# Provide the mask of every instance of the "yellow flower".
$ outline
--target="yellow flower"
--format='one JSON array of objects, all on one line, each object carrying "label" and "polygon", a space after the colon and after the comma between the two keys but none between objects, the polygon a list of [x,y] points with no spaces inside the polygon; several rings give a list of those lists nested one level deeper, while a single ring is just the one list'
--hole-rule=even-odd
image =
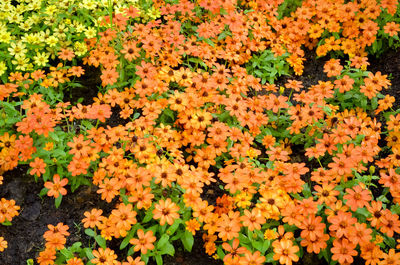
[{"label": "yellow flower", "polygon": [[252,159],[256,157],[257,157],[257,153],[255,149],[253,148],[249,148],[246,153],[249,158]]},{"label": "yellow flower", "polygon": [[377,244],[378,244],[382,243],[384,239],[383,238],[382,236],[378,235],[376,235],[375,242]]},{"label": "yellow flower", "polygon": [[7,68],[6,64],[2,61],[0,61],[0,76],[4,74],[6,72]]},{"label": "yellow flower", "polygon": [[88,27],[85,31],[84,29],[84,33],[86,37],[90,39],[90,38],[94,38],[95,37],[97,33],[96,29],[92,27]]},{"label": "yellow flower", "polygon": [[243,192],[241,193],[240,193],[234,197],[235,202],[238,207],[242,208],[246,208],[250,206],[251,204],[251,202],[250,202],[252,198],[251,194],[245,193],[247,192]]},{"label": "yellow flower", "polygon": [[41,53],[37,53],[37,55],[33,57],[33,58],[35,62],[38,66],[44,66],[48,63],[49,59],[49,54],[48,54],[45,52]]},{"label": "yellow flower", "polygon": [[14,58],[16,59],[11,61],[15,66],[16,64],[16,70],[26,71],[25,70],[27,69],[29,61],[29,58],[26,58],[24,54],[24,56],[20,56],[16,55]]},{"label": "yellow flower", "polygon": [[54,5],[50,5],[46,7],[45,13],[50,16],[51,16],[57,11],[57,7]]},{"label": "yellow flower", "polygon": [[84,0],[83,2],[79,3],[79,8],[87,9],[89,10],[93,10],[97,8],[98,4],[96,1],[90,0]]},{"label": "yellow flower", "polygon": [[32,16],[27,19],[27,21],[33,25],[34,24],[38,24],[40,21],[41,20],[39,15],[35,14],[32,15]]},{"label": "yellow flower", "polygon": [[149,16],[150,19],[154,20],[160,17],[161,15],[161,13],[159,9],[156,9],[154,6],[152,7],[147,11],[146,12],[145,14],[148,16]]},{"label": "yellow flower", "polygon": [[87,47],[85,43],[83,42],[76,42],[74,45],[74,51],[77,56],[81,56],[85,55],[87,51]]},{"label": "yellow flower", "polygon": [[192,219],[190,220],[186,222],[185,221],[186,229],[187,230],[193,234],[194,236],[196,233],[196,231],[200,229],[200,224],[196,219]]},{"label": "yellow flower", "polygon": [[264,234],[264,239],[271,240],[273,240],[277,238],[278,236],[277,232],[271,229],[267,229]]},{"label": "yellow flower", "polygon": [[9,43],[11,40],[11,34],[9,32],[3,31],[4,32],[0,32],[0,42],[7,43]]},{"label": "yellow flower", "polygon": [[19,28],[25,31],[29,31],[31,29],[31,25],[27,22],[29,21],[26,21],[24,22],[20,24],[19,23]]},{"label": "yellow flower", "polygon": [[27,53],[26,45],[20,41],[18,42],[13,42],[11,43],[9,48],[8,49],[10,55],[15,56],[25,57],[26,51]]},{"label": "yellow flower", "polygon": [[8,16],[7,17],[7,18],[9,22],[9,23],[13,23],[20,24],[18,23],[22,22],[23,18],[23,16],[17,13],[12,13]]},{"label": "yellow flower", "polygon": [[41,1],[43,0],[32,0],[30,4],[29,2],[29,8],[32,10],[39,10],[41,7]]},{"label": "yellow flower", "polygon": [[78,33],[81,33],[85,31],[86,29],[85,25],[84,25],[80,23],[76,23],[75,28]]},{"label": "yellow flower", "polygon": [[55,47],[58,43],[58,38],[54,36],[50,36],[50,37],[46,39],[46,43],[51,47]]},{"label": "yellow flower", "polygon": [[47,142],[44,148],[43,149],[47,151],[49,151],[53,149],[54,147],[54,143],[52,142]]}]

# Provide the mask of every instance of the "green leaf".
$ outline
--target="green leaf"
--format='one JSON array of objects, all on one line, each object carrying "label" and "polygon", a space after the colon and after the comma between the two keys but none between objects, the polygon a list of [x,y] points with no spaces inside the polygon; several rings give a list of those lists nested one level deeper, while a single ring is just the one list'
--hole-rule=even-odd
[{"label": "green leaf", "polygon": [[266,258],[265,263],[268,264],[266,263],[271,263],[275,260],[273,259],[274,253],[270,253],[266,255]]},{"label": "green leaf", "polygon": [[395,249],[396,245],[396,241],[393,237],[389,237],[385,235],[385,238],[384,243],[390,247],[390,248]]},{"label": "green leaf", "polygon": [[166,232],[169,236],[173,235],[178,228],[181,223],[182,223],[181,219],[177,219],[173,224],[174,225],[172,225],[168,228]]},{"label": "green leaf", "polygon": [[167,242],[160,251],[160,254],[163,255],[167,254],[171,256],[173,256],[175,254],[175,250],[172,244],[168,242]]},{"label": "green leaf", "polygon": [[134,227],[133,229],[131,229],[127,235],[121,243],[120,246],[120,250],[124,249],[129,243],[130,239],[132,239],[136,230]]},{"label": "green leaf", "polygon": [[240,233],[239,235],[239,239],[241,243],[247,244],[251,242],[248,237],[247,238],[244,234]]},{"label": "green leaf", "polygon": [[5,226],[10,226],[13,224],[9,221],[7,220],[2,223],[1,224]]},{"label": "green leaf", "polygon": [[65,248],[63,249],[61,249],[60,252],[65,258],[69,259],[74,257],[73,253],[69,250]]},{"label": "green leaf", "polygon": [[271,242],[270,240],[265,240],[262,247],[260,251],[263,256],[268,249],[269,249]]},{"label": "green leaf", "polygon": [[400,205],[398,204],[394,204],[396,205],[392,205],[390,209],[392,213],[399,215],[400,213]]},{"label": "green leaf", "polygon": [[157,248],[160,249],[162,249],[164,245],[168,242],[169,238],[170,237],[166,234],[163,234],[159,240],[157,244]]},{"label": "green leaf", "polygon": [[217,249],[217,253],[220,259],[222,260],[225,256],[225,254],[221,246],[220,245]]},{"label": "green leaf", "polygon": [[94,259],[95,257],[92,253],[92,249],[88,248],[85,248],[84,250],[87,258],[90,260]]},{"label": "green leaf", "polygon": [[60,194],[55,200],[55,206],[58,210],[59,205],[60,206],[62,199],[63,196]]},{"label": "green leaf", "polygon": [[160,255],[156,255],[155,257],[157,265],[162,265],[163,263],[162,256]]},{"label": "green leaf", "polygon": [[186,230],[182,237],[181,236],[181,240],[184,246],[185,250],[191,252],[194,243],[194,239],[192,233]]},{"label": "green leaf", "polygon": [[70,247],[70,251],[73,252],[78,252],[82,249],[81,248],[82,243],[80,242],[76,242]]},{"label": "green leaf", "polygon": [[252,240],[251,243],[253,247],[261,252],[263,246],[263,242],[258,241],[254,240]]},{"label": "green leaf", "polygon": [[91,237],[95,237],[96,235],[96,234],[92,229],[88,228],[89,229],[85,229],[85,231],[84,231],[86,235],[90,236]]},{"label": "green leaf", "polygon": [[98,244],[98,245],[104,249],[106,248],[106,241],[101,235],[97,235],[93,238],[95,238],[95,240]]},{"label": "green leaf", "polygon": [[42,188],[42,189],[39,194],[40,198],[41,197],[47,194],[48,190],[47,188]]}]

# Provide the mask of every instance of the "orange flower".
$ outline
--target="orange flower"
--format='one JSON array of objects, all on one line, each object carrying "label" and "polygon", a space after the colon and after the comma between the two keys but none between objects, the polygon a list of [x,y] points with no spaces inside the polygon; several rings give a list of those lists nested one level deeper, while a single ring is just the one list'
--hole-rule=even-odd
[{"label": "orange flower", "polygon": [[340,93],[345,93],[343,92],[350,91],[353,87],[353,85],[355,81],[347,75],[345,75],[340,79],[334,80],[335,88],[338,88]]},{"label": "orange flower", "polygon": [[257,251],[252,254],[251,252],[247,251],[244,254],[244,256],[240,258],[239,264],[242,265],[260,265],[264,264],[265,259],[266,259],[264,255],[263,257],[259,251]]},{"label": "orange flower", "polygon": [[392,37],[398,34],[399,31],[400,33],[400,25],[395,23],[396,22],[388,22],[384,27],[384,32],[387,34],[391,37]]},{"label": "orange flower", "polygon": [[152,191],[150,187],[143,189],[143,187],[139,187],[132,191],[132,192],[131,196],[128,198],[129,202],[136,203],[136,207],[139,209],[143,209],[141,208],[147,209],[151,206],[152,202],[153,197],[154,199],[154,194],[151,193],[151,190]]},{"label": "orange flower", "polygon": [[388,253],[383,253],[382,259],[383,257],[382,264],[387,264],[387,265],[391,264],[395,264],[396,265],[400,264],[400,253],[396,253],[394,249],[390,249]]},{"label": "orange flower", "polygon": [[100,77],[102,81],[102,86],[113,85],[118,80],[119,74],[116,70],[115,68],[108,68],[110,69],[105,69],[102,71],[102,75]]},{"label": "orange flower", "polygon": [[67,145],[72,148],[71,149],[68,153],[72,154],[78,159],[83,156],[83,157],[87,157],[91,149],[90,144],[91,141],[89,140],[84,140],[84,136],[81,134],[77,137],[73,137],[73,141],[72,142],[68,142]]},{"label": "orange flower", "polygon": [[74,257],[72,258],[67,260],[67,264],[65,265],[84,265],[84,264],[81,258]]},{"label": "orange flower", "polygon": [[128,256],[127,259],[127,261],[122,263],[122,265],[145,265],[144,261],[142,261],[140,257],[136,257],[134,260],[131,256]]},{"label": "orange flower", "polygon": [[385,209],[383,212],[383,214],[381,220],[381,224],[379,225],[381,233],[386,233],[389,237],[393,237],[395,231],[398,235],[400,232],[400,224],[399,217],[397,214],[393,214],[389,209]]},{"label": "orange flower", "polygon": [[230,240],[239,236],[239,233],[241,228],[240,217],[240,213],[237,211],[231,211],[227,214],[222,214],[222,215],[219,222],[217,223],[217,227],[216,231],[218,232],[218,237],[219,237],[224,241]]},{"label": "orange flower", "polygon": [[54,260],[56,259],[56,250],[53,248],[46,248],[46,249],[40,252],[38,258],[37,256],[37,261],[39,264],[40,265],[47,265],[54,264]]},{"label": "orange flower", "polygon": [[328,217],[328,220],[331,224],[329,228],[330,231],[335,232],[335,237],[340,238],[344,236],[347,237],[349,236],[353,225],[357,222],[357,219],[353,217],[351,213],[349,212],[344,212],[340,210],[339,210],[336,215]]},{"label": "orange flower", "polygon": [[175,219],[179,218],[179,214],[178,212],[180,208],[175,203],[174,204],[170,198],[165,199],[167,200],[160,200],[158,204],[155,205],[155,209],[153,211],[153,218],[157,220],[158,219],[160,219],[160,225],[164,225],[166,222],[170,225],[172,225],[173,224]]},{"label": "orange flower", "polygon": [[140,250],[142,254],[146,254],[148,250],[153,250],[154,248],[153,242],[157,241],[156,240],[156,237],[154,236],[152,231],[150,230],[145,233],[144,232],[141,228],[137,231],[138,239],[133,237],[130,241],[129,240],[130,244],[135,245],[134,250],[134,251],[138,251]]},{"label": "orange flower", "polygon": [[66,238],[62,235],[59,233],[54,233],[49,236],[46,237],[46,241],[47,241],[45,245],[46,248],[53,248],[57,250],[59,250],[64,249],[66,241]]},{"label": "orange flower", "polygon": [[100,209],[92,209],[91,212],[86,211],[84,214],[85,218],[82,221],[84,228],[89,228],[87,227],[93,228],[100,225],[103,218],[103,217],[101,214],[104,212]]},{"label": "orange flower", "polygon": [[46,164],[43,159],[36,157],[33,162],[29,162],[31,163],[29,164],[32,168],[30,172],[31,175],[38,175],[36,176],[40,177],[42,173],[43,175],[45,172]]},{"label": "orange flower", "polygon": [[352,189],[346,188],[346,192],[347,194],[343,196],[343,199],[347,200],[346,203],[351,209],[352,211],[356,211],[359,208],[363,208],[363,207],[368,205],[368,203],[371,199],[370,190],[366,189],[362,189],[359,185]]},{"label": "orange flower", "polygon": [[115,264],[117,257],[117,256],[114,252],[114,251],[108,248],[105,249],[101,248],[97,249],[99,250],[93,250],[92,253],[94,257],[94,258],[90,260],[91,263],[101,265],[108,265]]},{"label": "orange flower", "polygon": [[239,255],[246,253],[246,250],[248,250],[244,247],[239,247],[239,239],[235,238],[232,242],[232,247],[230,244],[225,242],[222,244],[222,248],[229,253],[225,255],[224,259],[224,263],[227,259],[237,258],[235,257],[240,257]]},{"label": "orange flower", "polygon": [[342,70],[343,70],[343,66],[340,65],[340,60],[338,59],[331,59],[325,63],[324,68],[324,72],[326,72],[328,77],[337,76],[339,76],[340,75]]},{"label": "orange flower", "polygon": [[307,239],[311,241],[315,241],[316,239],[321,237],[323,236],[326,225],[323,223],[321,223],[322,219],[321,215],[316,217],[313,215],[309,215],[308,218],[303,219],[299,227],[301,229],[302,229],[300,236],[305,239]]},{"label": "orange flower", "polygon": [[185,222],[186,227],[186,231],[187,230],[193,234],[194,236],[197,230],[198,231],[200,228],[200,224],[196,219],[192,219],[190,220]]},{"label": "orange flower", "polygon": [[274,242],[277,242],[277,244],[274,244],[274,253],[275,253],[273,257],[274,260],[279,260],[280,264],[291,265],[293,261],[296,262],[299,260],[299,256],[295,254],[299,251],[299,247],[293,244],[292,240],[284,239],[282,239]]},{"label": "orange flower", "polygon": [[60,180],[60,176],[57,174],[56,173],[53,177],[53,182],[48,182],[50,181],[44,183],[45,188],[49,189],[47,193],[48,196],[54,196],[52,197],[57,198],[61,195],[60,194],[64,196],[65,195],[67,194],[67,190],[64,188],[63,187],[68,184],[68,179],[66,178]]},{"label": "orange flower", "polygon": [[0,252],[3,252],[5,248],[6,249],[8,246],[8,244],[6,240],[5,241],[3,237],[0,237]]},{"label": "orange flower", "polygon": [[71,61],[75,56],[74,52],[73,51],[73,50],[66,48],[68,49],[61,48],[61,51],[58,52],[59,58],[63,60]]},{"label": "orange flower", "polygon": [[314,240],[308,239],[304,239],[300,242],[302,247],[307,247],[307,252],[310,253],[314,253],[319,254],[321,250],[322,248],[322,250],[326,249],[327,245],[326,241],[330,238],[328,234],[322,234],[322,235]]},{"label": "orange flower", "polygon": [[351,256],[355,256],[357,255],[357,251],[355,250],[356,246],[356,245],[346,239],[337,239],[333,241],[333,247],[331,248],[332,256],[332,260],[337,261],[341,264],[349,264],[353,263],[353,257]]},{"label": "orange flower", "polygon": [[1,198],[0,203],[0,223],[7,221],[11,222],[14,216],[16,216],[19,214],[18,211],[20,208],[20,206],[15,205],[15,201],[13,200],[8,200],[4,198]]},{"label": "orange flower", "polygon": [[249,230],[252,231],[256,229],[256,230],[260,230],[262,225],[266,222],[266,220],[259,209],[255,208],[253,208],[251,212],[249,210],[245,209],[244,211],[244,215],[240,217],[243,223],[243,226],[248,227]]},{"label": "orange flower", "polygon": [[124,203],[120,203],[119,205],[118,203],[117,209],[112,210],[111,214],[109,218],[115,226],[115,227],[119,234],[123,237],[125,237],[127,233],[131,228],[131,225],[136,224],[137,220],[136,219],[137,212],[133,210],[133,208],[132,204],[129,204],[125,205]]},{"label": "orange flower", "polygon": [[43,237],[48,241],[48,238],[50,238],[54,237],[55,234],[59,234],[63,236],[68,236],[71,234],[67,231],[69,228],[68,226],[63,224],[64,223],[59,223],[55,226],[50,224],[47,226],[49,230],[44,233]]},{"label": "orange flower", "polygon": [[337,190],[335,190],[336,185],[332,184],[329,184],[325,182],[325,183],[322,184],[322,187],[318,185],[314,186],[315,191],[317,191],[316,195],[319,197],[317,202],[320,204],[324,203],[328,206],[337,201],[337,196],[341,193]]},{"label": "orange flower", "polygon": [[106,200],[107,202],[111,202],[114,197],[119,194],[120,184],[118,179],[114,178],[111,179],[105,178],[101,184],[99,186],[99,190],[97,190],[97,193],[101,194],[101,198],[102,200]]}]

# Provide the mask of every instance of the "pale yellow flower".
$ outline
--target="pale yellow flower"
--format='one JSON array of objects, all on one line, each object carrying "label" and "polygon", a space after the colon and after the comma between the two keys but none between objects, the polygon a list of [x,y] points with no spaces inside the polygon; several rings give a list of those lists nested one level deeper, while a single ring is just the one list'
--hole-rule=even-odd
[{"label": "pale yellow flower", "polygon": [[46,39],[46,43],[51,47],[55,47],[58,43],[58,41],[59,41],[57,37],[54,36],[50,36],[50,37]]},{"label": "pale yellow flower", "polygon": [[74,51],[77,56],[81,56],[85,55],[87,51],[87,47],[85,43],[83,42],[76,42],[74,45]]},{"label": "pale yellow flower", "polygon": [[12,62],[12,64],[16,65],[16,70],[17,70],[25,71],[27,69],[29,61],[29,58],[27,58],[24,56],[20,56],[16,55],[15,57],[14,55],[14,60],[10,61]]},{"label": "pale yellow flower", "polygon": [[92,27],[88,27],[84,32],[85,36],[90,39],[90,38],[94,38],[95,37],[97,33],[96,29]]},{"label": "pale yellow flower", "polygon": [[4,74],[6,72],[7,68],[7,67],[5,63],[6,62],[0,61],[0,76]]},{"label": "pale yellow flower", "polygon": [[24,58],[28,50],[26,49],[26,45],[20,41],[18,42],[13,42],[11,43],[9,48],[8,49],[10,55],[13,56],[20,56],[20,57],[24,56]]},{"label": "pale yellow flower", "polygon": [[10,33],[8,32],[0,32],[0,42],[6,43],[10,43],[10,42],[12,38]]},{"label": "pale yellow flower", "polygon": [[37,53],[37,55],[33,57],[35,64],[39,66],[46,66],[47,62],[48,64],[49,58],[49,54],[48,54],[44,52],[42,53]]},{"label": "pale yellow flower", "polygon": [[23,16],[15,12],[11,13],[10,14],[7,18],[9,22],[10,23],[14,23],[18,24],[23,21]]}]

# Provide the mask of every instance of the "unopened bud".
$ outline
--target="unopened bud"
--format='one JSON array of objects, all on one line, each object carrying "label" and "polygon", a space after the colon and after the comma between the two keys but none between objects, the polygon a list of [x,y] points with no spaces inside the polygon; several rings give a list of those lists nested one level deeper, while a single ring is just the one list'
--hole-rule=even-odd
[{"label": "unopened bud", "polygon": [[369,172],[370,174],[374,174],[375,172],[375,167],[374,166],[370,166],[369,168]]}]

